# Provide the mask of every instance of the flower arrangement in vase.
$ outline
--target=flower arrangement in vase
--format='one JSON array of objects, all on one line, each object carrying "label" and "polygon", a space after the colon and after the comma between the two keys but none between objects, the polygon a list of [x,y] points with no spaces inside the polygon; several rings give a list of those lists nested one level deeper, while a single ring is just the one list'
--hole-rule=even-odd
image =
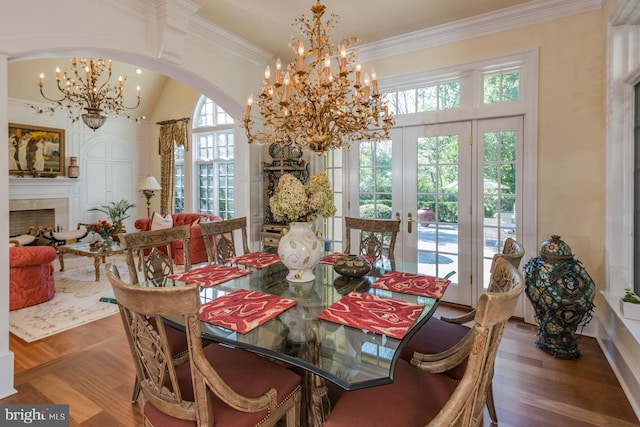
[{"label": "flower arrangement in vase", "polygon": [[86,227],[88,232],[92,232],[98,234],[103,239],[99,246],[111,246],[113,243],[113,235],[118,233],[122,231],[122,222],[118,221],[112,224],[106,220],[101,220],[94,224],[90,224]]},{"label": "flower arrangement in vase", "polygon": [[333,195],[328,178],[324,173],[319,172],[313,175],[306,186],[297,178],[294,175],[286,173],[281,176],[274,194],[269,200],[270,205],[273,216],[278,221],[289,223],[294,222],[311,222],[316,220],[319,215],[325,218],[334,215],[337,210],[333,200]]},{"label": "flower arrangement in vase", "polygon": [[316,173],[306,186],[297,178],[291,174],[285,174],[281,176],[274,194],[270,199],[270,206],[274,219],[288,223],[290,228],[288,232],[279,240],[278,253],[284,265],[289,269],[288,280],[295,282],[306,282],[314,280],[313,268],[318,264],[322,251],[322,242],[311,228],[311,223],[317,219],[318,215],[326,218],[335,214],[336,207],[333,201],[333,194],[327,176],[322,173]]}]

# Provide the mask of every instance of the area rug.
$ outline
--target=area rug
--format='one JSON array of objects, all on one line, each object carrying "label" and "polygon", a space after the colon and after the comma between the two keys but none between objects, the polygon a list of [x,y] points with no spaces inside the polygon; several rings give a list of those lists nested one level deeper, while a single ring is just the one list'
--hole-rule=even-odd
[{"label": "area rug", "polygon": [[[100,281],[96,282],[93,259],[65,253],[64,257],[65,271],[60,272],[58,258],[54,262],[54,274],[56,293],[52,299],[44,303],[10,312],[10,332],[27,342],[32,342],[117,313],[118,309],[117,304],[113,303],[111,286],[104,272],[104,263],[100,267]],[[115,255],[107,258],[107,262],[115,264],[124,280],[128,279],[128,269],[123,255]]]}]

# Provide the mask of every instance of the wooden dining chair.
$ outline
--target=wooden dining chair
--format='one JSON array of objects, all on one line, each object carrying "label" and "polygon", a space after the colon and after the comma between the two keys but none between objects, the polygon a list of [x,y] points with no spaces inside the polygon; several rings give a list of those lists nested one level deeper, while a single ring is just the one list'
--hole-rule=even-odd
[{"label": "wooden dining chair", "polygon": [[[174,267],[171,249],[171,243],[176,240],[182,240],[184,251],[184,268],[187,272],[191,267],[189,250],[190,224],[177,227],[151,231],[144,231],[133,233],[119,234],[121,248],[125,249],[125,256],[128,267],[131,283],[136,284],[149,280],[154,280],[159,284],[165,280],[168,275],[174,273]],[[167,335],[173,356],[173,363],[178,366],[188,361],[187,338],[183,332],[173,328],[167,328]],[[132,402],[137,401],[140,393],[140,378],[136,375],[132,396]],[[134,265],[137,257],[139,268]],[[155,325],[154,321],[150,320],[151,325]]]},{"label": "wooden dining chair", "polygon": [[386,254],[387,258],[392,261],[395,259],[394,254],[397,235],[399,231],[400,220],[386,219],[369,219],[349,217],[345,217],[345,245],[344,252],[348,254],[352,254],[351,243],[351,234],[352,230],[359,232],[358,253],[356,254],[377,260],[381,258]]},{"label": "wooden dining chair", "polygon": [[224,264],[226,259],[232,258],[238,256],[236,246],[236,234],[240,233],[240,237],[243,251],[241,255],[250,253],[247,238],[247,221],[245,216],[238,218],[214,222],[204,223],[199,224],[201,228],[205,243],[209,264],[213,263]]},{"label": "wooden dining chair", "polygon": [[[473,321],[476,315],[477,308],[461,316],[452,318],[444,317],[432,317],[418,330],[401,351],[400,358],[409,361],[413,358],[415,353],[420,353],[434,359],[447,356],[451,350],[456,348],[457,344],[469,338],[472,329],[465,324]],[[524,254],[524,248],[512,238],[509,246],[505,245],[505,251],[511,253],[494,255],[492,262],[490,282],[488,288],[488,292],[497,293],[509,291],[518,284],[514,278],[519,266],[519,261]],[[495,407],[492,385],[490,382],[487,391],[487,408],[493,423],[498,423]],[[464,374],[466,364],[462,363],[447,371],[447,375],[456,380],[460,380]],[[503,270],[509,266],[507,273]]]},{"label": "wooden dining chair", "polygon": [[[441,357],[433,357],[416,353],[410,362],[403,359],[398,360],[394,372],[394,379],[392,384],[345,392],[338,398],[323,427],[430,426],[455,426],[466,427],[483,425],[484,408],[494,370],[494,363],[506,323],[512,315],[525,284],[521,274],[507,261],[498,258],[493,278],[512,289],[506,292],[487,292],[480,296],[474,318],[474,323],[466,337]],[[463,363],[467,366],[460,380],[456,381],[443,373]]]},{"label": "wooden dining chair", "polygon": [[[184,271],[189,271],[191,267],[189,246],[190,240],[190,224],[165,229],[119,234],[121,248],[125,249],[125,255],[131,279],[134,284],[148,280],[163,280],[170,274],[174,272],[174,266],[171,245],[172,241],[182,240],[184,251]],[[139,257],[139,268],[136,268],[135,261]],[[142,272],[142,278],[138,274],[138,269]]]},{"label": "wooden dining chair", "polygon": [[[300,376],[291,370],[276,364],[266,358],[243,350],[215,344],[203,347],[201,342],[200,305],[199,289],[196,285],[151,287],[128,284],[119,279],[114,266],[107,263],[106,271],[115,295],[141,387],[143,399],[143,414],[145,426],[211,426],[215,425],[224,426],[272,426],[285,417],[287,427],[299,426],[300,401],[301,395]],[[165,316],[183,317],[188,339],[189,361],[179,366],[169,363],[173,356],[169,343],[167,328],[163,320]],[[156,322],[152,327],[149,322],[150,318]]]},{"label": "wooden dining chair", "polygon": [[[511,238],[507,238],[505,241],[502,252],[498,254],[494,254],[491,265],[490,270],[492,273],[494,268],[496,259],[498,258],[502,258],[509,262],[517,269],[519,269],[521,261],[525,253],[524,247],[517,241]],[[452,318],[443,316],[441,319],[447,322],[459,324],[461,325],[469,322],[473,320],[476,309],[472,309],[471,311],[461,316]],[[501,290],[497,287],[501,284],[491,280],[487,289],[492,292],[498,292]]]}]

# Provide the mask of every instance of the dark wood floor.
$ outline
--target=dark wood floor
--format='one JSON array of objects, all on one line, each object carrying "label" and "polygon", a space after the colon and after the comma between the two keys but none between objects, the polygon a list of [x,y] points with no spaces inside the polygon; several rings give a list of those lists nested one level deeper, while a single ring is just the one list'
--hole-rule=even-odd
[{"label": "dark wood floor", "polygon": [[[555,359],[535,347],[536,329],[513,320],[507,327],[496,362],[494,388],[500,427],[531,427],[640,426],[639,422],[597,343],[593,338],[582,337],[579,344],[583,357],[576,361]],[[142,424],[139,405],[129,403],[135,374],[119,315],[109,317],[30,344],[10,335],[10,348],[15,354],[15,387],[18,393],[1,400],[0,404],[70,404],[71,426],[133,426]],[[484,424],[490,425],[487,415]]]}]

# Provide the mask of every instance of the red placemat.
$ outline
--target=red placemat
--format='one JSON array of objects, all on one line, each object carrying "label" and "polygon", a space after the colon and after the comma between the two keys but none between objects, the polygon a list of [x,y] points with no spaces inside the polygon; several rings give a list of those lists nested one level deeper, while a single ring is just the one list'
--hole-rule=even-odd
[{"label": "red placemat", "polygon": [[213,300],[202,305],[200,309],[200,320],[245,334],[248,332],[293,306],[296,305],[297,301],[255,291],[241,289]]},{"label": "red placemat", "polygon": [[402,339],[408,330],[424,310],[424,306],[420,305],[377,296],[371,294],[352,291],[334,304],[317,314],[317,318],[382,334],[398,339]]},{"label": "red placemat", "polygon": [[251,270],[241,269],[236,267],[232,267],[224,265],[214,264],[196,268],[184,273],[178,274],[174,274],[167,276],[171,279],[174,279],[182,281],[186,283],[195,283],[203,287],[208,287],[216,285],[251,273]]},{"label": "red placemat", "polygon": [[371,284],[371,287],[419,296],[427,296],[433,298],[440,299],[443,295],[446,289],[451,282],[450,280],[436,277],[395,271],[390,271]]},{"label": "red placemat", "polygon": [[[320,259],[320,263],[324,264],[333,265],[337,260],[346,256],[348,256],[348,254],[342,253],[333,253],[323,257]],[[367,256],[363,257],[369,261],[369,262],[373,262],[375,259],[371,257],[365,257]]]},{"label": "red placemat", "polygon": [[225,262],[240,265],[246,266],[259,269],[281,262],[280,258],[278,254],[259,252],[255,252],[233,258],[229,258],[225,260]]}]

